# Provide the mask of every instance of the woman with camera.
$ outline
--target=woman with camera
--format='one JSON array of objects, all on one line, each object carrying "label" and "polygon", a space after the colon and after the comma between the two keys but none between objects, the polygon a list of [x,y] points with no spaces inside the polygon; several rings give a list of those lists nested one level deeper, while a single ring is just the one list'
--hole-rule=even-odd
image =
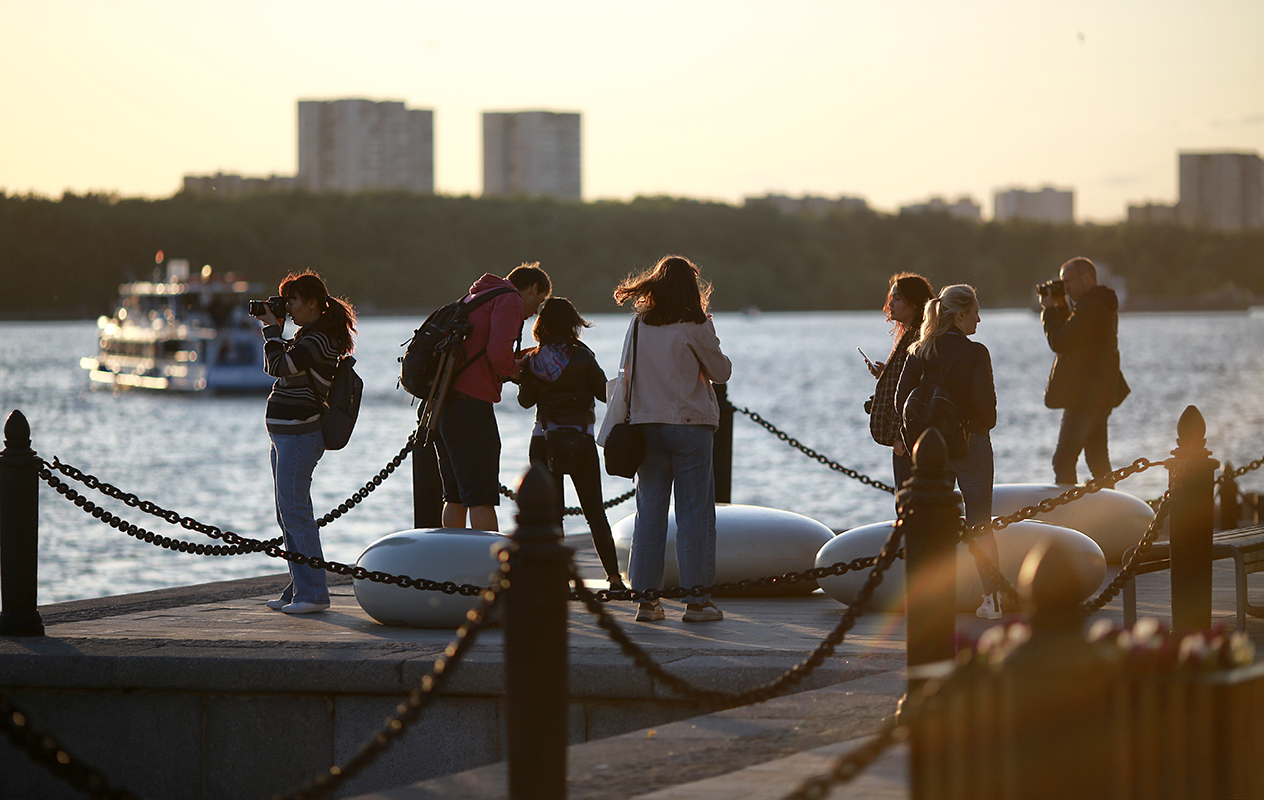
[{"label": "woman with camera", "polygon": [[595,400],[606,401],[606,377],[591,350],[579,341],[580,330],[591,326],[565,297],[552,297],[543,304],[533,328],[533,335],[539,345],[525,355],[519,380],[518,402],[524,408],[537,407],[536,420],[529,451],[530,461],[545,463],[554,478],[560,525],[563,503],[563,476],[569,474],[589,526],[592,539],[612,590],[626,589],[620,576],[611,528],[603,506],[600,467],[594,438]]},{"label": "woman with camera", "polygon": [[[990,354],[984,345],[966,338],[975,333],[981,318],[975,290],[967,285],[947,286],[925,305],[924,318],[916,341],[911,346],[896,390],[896,407],[902,409],[913,390],[930,374],[938,373],[940,383],[955,408],[968,439],[968,449],[963,457],[949,459],[948,466],[963,496],[967,525],[991,523],[994,474],[994,465],[990,434],[997,422],[997,403]],[[984,595],[976,616],[995,621],[1003,616],[999,587],[992,577],[993,572],[978,567]],[[983,555],[994,568],[999,567],[999,555],[994,535],[989,530],[975,537]],[[907,449],[915,443],[905,442]]]},{"label": "woman with camera", "polygon": [[875,442],[892,448],[893,473],[896,489],[900,488],[912,473],[912,460],[900,437],[900,410],[895,403],[896,390],[910,347],[919,335],[926,303],[935,296],[930,282],[921,275],[901,271],[890,278],[889,289],[883,310],[893,326],[893,347],[885,362],[868,365],[871,373],[878,379],[869,411],[871,434]]},{"label": "woman with camera", "polygon": [[[645,456],[636,473],[636,511],[628,574],[634,590],[659,589],[663,582],[668,513],[674,486],[677,560],[681,587],[706,586],[714,582],[716,533],[715,488],[712,459],[714,433],[719,421],[719,408],[712,382],[725,383],[731,374],[732,363],[724,354],[707,309],[711,286],[700,279],[698,267],[682,256],[666,256],[644,273],[626,278],[616,289],[613,296],[620,305],[631,300],[637,315],[633,322],[636,346],[634,359],[626,346],[621,368],[631,379],[630,422],[644,431]],[[722,621],[724,615],[707,596],[689,597],[683,622]],[[654,622],[666,618],[661,602],[641,602],[635,619]]]},{"label": "woman with camera", "polygon": [[[263,323],[265,371],[276,379],[266,404],[266,425],[271,442],[271,463],[274,481],[277,518],[287,552],[314,558],[323,558],[311,497],[312,473],[325,448],[321,424],[322,401],[327,396],[339,358],[353,350],[356,316],[351,304],[330,295],[323,280],[312,271],[287,276],[279,286],[279,298],[270,298],[257,315]],[[325,571],[288,561],[291,580],[279,599],[268,601],[267,606],[291,615],[323,611],[330,606]],[[289,340],[282,337],[284,318],[288,315],[299,328]]]}]

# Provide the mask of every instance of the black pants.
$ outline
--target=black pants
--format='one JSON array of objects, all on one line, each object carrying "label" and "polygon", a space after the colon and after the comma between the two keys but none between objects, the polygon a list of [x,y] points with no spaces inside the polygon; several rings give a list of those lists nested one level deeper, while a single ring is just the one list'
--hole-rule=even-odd
[{"label": "black pants", "polygon": [[1052,460],[1056,484],[1077,484],[1077,463],[1082,450],[1093,478],[1102,478],[1112,472],[1108,451],[1108,419],[1112,409],[1108,407],[1090,406],[1063,409],[1057,445]]},{"label": "black pants", "polygon": [[619,571],[612,533],[603,505],[600,466],[594,436],[574,430],[565,453],[558,452],[559,447],[554,447],[554,458],[550,459],[549,446],[545,436],[533,436],[529,450],[530,461],[548,465],[555,484],[559,526],[561,525],[564,502],[563,476],[569,474],[591,533],[593,544],[608,578],[612,581],[619,576]]}]

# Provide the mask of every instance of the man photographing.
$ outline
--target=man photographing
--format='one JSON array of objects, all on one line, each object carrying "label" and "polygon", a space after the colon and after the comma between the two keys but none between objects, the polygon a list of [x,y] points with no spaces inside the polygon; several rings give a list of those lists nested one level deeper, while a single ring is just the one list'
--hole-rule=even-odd
[{"label": "man photographing", "polygon": [[1077,484],[1077,464],[1081,451],[1094,478],[1104,477],[1111,472],[1108,450],[1108,417],[1130,392],[1121,371],[1118,344],[1118,299],[1114,290],[1098,284],[1096,267],[1089,259],[1080,257],[1068,261],[1060,267],[1060,281],[1052,281],[1038,287],[1042,309],[1041,318],[1047,341],[1055,356],[1045,395],[1046,407],[1063,410],[1057,445],[1052,460],[1056,484]]}]

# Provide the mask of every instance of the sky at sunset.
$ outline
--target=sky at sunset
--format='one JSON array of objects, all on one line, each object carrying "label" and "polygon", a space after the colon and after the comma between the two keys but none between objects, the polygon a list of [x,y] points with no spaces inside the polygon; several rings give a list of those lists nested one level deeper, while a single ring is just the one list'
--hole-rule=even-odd
[{"label": "sky at sunset", "polygon": [[1178,151],[1264,152],[1264,0],[859,1],[817,0],[603,3],[555,0],[516,2],[157,0],[0,0],[0,188],[11,194],[101,191],[160,198],[176,192],[185,173],[293,174],[297,170],[296,100],[362,97],[435,110],[435,190],[448,195],[481,193],[481,112],[537,109],[583,112],[583,195],[590,200],[665,194],[731,202],[766,193],[861,196],[884,212],[934,196],[972,196],[991,217],[993,191],[1012,186],[1074,188],[1077,220],[1110,222],[1124,217],[1128,203],[1176,201]]}]

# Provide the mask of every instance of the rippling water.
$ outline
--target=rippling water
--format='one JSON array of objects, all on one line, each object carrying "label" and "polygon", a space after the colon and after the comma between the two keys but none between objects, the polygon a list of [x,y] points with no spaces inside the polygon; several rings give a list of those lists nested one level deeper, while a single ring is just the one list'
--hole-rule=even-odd
[{"label": "rippling water", "polygon": [[[32,423],[34,448],[48,461],[55,456],[158,505],[252,538],[276,536],[262,397],[185,397],[91,389],[77,359],[95,353],[94,323],[0,323],[0,410],[21,409]],[[1124,370],[1134,392],[1111,419],[1111,452],[1115,468],[1142,457],[1160,461],[1175,445],[1175,423],[1186,405],[1196,404],[1208,421],[1208,446],[1217,458],[1239,466],[1264,455],[1264,314],[1124,315],[1119,326]],[[872,443],[862,405],[874,386],[855,348],[860,345],[872,358],[884,358],[891,345],[886,324],[876,312],[716,314],[716,328],[735,366],[728,397],[834,461],[890,483],[889,451]],[[171,552],[138,541],[94,520],[44,486],[40,498],[40,603],[47,603],[284,571],[284,563],[259,555],[214,558]],[[1036,314],[1023,310],[984,311],[977,337],[993,352],[1000,409],[998,427],[993,433],[998,482],[1048,482],[1059,415],[1041,404],[1051,359]],[[839,529],[891,518],[892,498],[805,457],[740,414],[735,423],[733,501],[795,510]],[[313,498],[319,514],[334,507],[376,474],[403,446],[416,416],[407,396],[395,387],[396,359],[418,318],[362,319],[358,357],[367,392],[355,436],[344,451],[327,453],[316,470]],[[376,537],[412,526],[411,478],[407,463],[358,507],[322,530],[327,558],[350,562]],[[503,443],[502,482],[514,486],[525,465],[533,412],[520,409],[509,391],[497,410]],[[608,372],[614,369],[627,317],[599,314],[585,337]],[[99,496],[106,508],[157,533],[192,540],[203,538]],[[1166,471],[1154,468],[1119,486],[1149,500],[1166,488]],[[605,477],[607,498],[629,489],[630,481]],[[513,504],[500,506],[501,530],[512,529]],[[1264,488],[1264,474],[1242,479],[1247,488]],[[630,502],[610,510],[612,521],[632,511]],[[580,518],[567,517],[567,532],[583,530]],[[577,503],[568,485],[568,505]]]}]

